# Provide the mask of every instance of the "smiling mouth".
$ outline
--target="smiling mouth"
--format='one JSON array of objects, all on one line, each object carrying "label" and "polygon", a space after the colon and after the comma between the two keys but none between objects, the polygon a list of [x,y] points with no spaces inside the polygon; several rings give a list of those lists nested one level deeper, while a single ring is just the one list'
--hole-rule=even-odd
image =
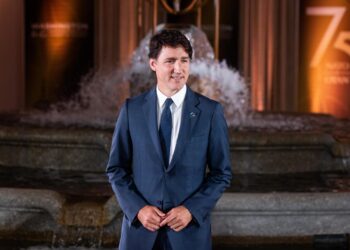
[{"label": "smiling mouth", "polygon": [[184,78],[183,77],[183,76],[172,76],[171,78],[177,81],[178,81]]}]

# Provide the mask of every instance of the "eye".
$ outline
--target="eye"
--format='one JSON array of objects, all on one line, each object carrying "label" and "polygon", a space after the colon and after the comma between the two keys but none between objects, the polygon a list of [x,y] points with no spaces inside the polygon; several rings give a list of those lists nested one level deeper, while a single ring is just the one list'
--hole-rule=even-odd
[{"label": "eye", "polygon": [[164,62],[167,63],[172,64],[176,61],[173,59],[168,59]]},{"label": "eye", "polygon": [[189,61],[189,59],[187,58],[181,59],[181,62],[184,63],[188,63]]}]

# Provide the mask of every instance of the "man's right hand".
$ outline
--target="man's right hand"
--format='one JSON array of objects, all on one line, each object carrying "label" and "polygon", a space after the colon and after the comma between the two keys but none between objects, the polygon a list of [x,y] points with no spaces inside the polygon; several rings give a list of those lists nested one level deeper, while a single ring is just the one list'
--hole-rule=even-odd
[{"label": "man's right hand", "polygon": [[138,220],[140,221],[145,228],[153,232],[159,229],[161,221],[164,219],[165,215],[162,211],[157,208],[158,207],[152,206],[147,205],[142,208],[139,211],[137,215]]}]

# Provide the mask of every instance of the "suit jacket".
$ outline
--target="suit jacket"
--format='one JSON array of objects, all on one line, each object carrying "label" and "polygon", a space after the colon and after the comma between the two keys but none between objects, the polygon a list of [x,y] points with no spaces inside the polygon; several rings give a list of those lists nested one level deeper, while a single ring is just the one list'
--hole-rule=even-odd
[{"label": "suit jacket", "polygon": [[202,250],[211,249],[211,232],[210,213],[225,189],[229,186],[231,178],[231,172],[229,146],[227,127],[222,108],[219,103],[192,91],[189,87],[185,95],[181,124],[178,139],[172,160],[166,169],[164,162],[158,134],[157,115],[157,97],[155,88],[139,96],[127,100],[121,109],[115,128],[107,170],[108,177],[114,192],[124,213],[119,250],[151,250],[158,233],[146,230],[137,219],[137,212],[146,205],[158,206],[162,211],[167,211],[176,206],[183,205],[191,212],[193,219],[188,226],[178,233],[167,227],[166,232],[173,250]]}]

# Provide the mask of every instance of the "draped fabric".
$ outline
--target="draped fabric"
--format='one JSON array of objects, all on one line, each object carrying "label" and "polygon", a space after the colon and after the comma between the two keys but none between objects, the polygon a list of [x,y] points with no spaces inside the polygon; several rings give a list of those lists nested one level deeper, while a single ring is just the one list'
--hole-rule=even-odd
[{"label": "draped fabric", "polygon": [[244,77],[248,80],[251,88],[251,104],[253,109],[261,111],[267,110],[278,111],[297,111],[298,99],[298,71],[299,59],[298,55],[299,49],[299,0],[246,0],[241,2],[241,26],[240,28],[241,36],[240,46],[243,48],[241,56],[241,64]]}]

